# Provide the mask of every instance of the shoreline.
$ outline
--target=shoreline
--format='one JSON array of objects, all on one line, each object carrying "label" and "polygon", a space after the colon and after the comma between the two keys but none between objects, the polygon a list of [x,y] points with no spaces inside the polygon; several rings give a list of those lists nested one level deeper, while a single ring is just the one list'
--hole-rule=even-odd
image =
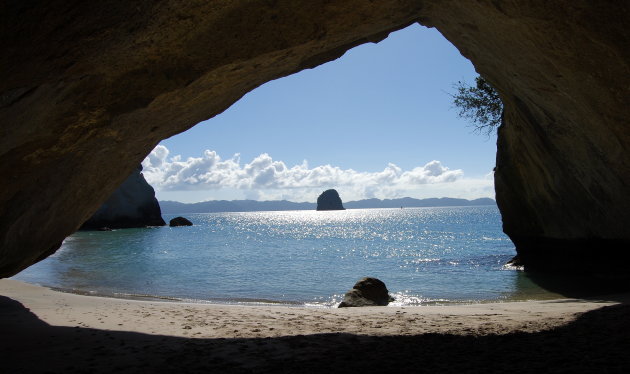
[{"label": "shoreline", "polygon": [[[384,318],[404,313],[419,317],[429,317],[449,315],[471,317],[491,315],[497,317],[493,322],[505,323],[507,328],[517,330],[525,325],[550,319],[555,323],[598,308],[622,304],[630,301],[630,294],[612,295],[600,298],[582,299],[567,298],[542,300],[486,302],[466,304],[348,308],[325,308],[294,305],[203,303],[185,301],[136,299],[84,294],[61,291],[12,279],[0,279],[0,296],[5,296],[22,304],[46,323],[62,326],[78,326],[119,330],[125,330],[131,326],[133,331],[164,334],[178,336],[190,336],[192,332],[152,325],[154,318],[145,319],[152,316],[151,311],[161,315],[160,320],[167,319],[163,316],[171,314],[170,324],[176,321],[184,327],[191,321],[190,317],[181,320],[178,310],[182,309],[211,317],[229,311],[250,318],[264,317],[268,313],[277,312],[280,316],[298,314],[304,318],[313,316],[317,318],[328,317],[345,320],[345,316],[372,318]],[[340,332],[340,330],[314,329],[310,326],[302,325],[302,333]],[[129,312],[129,316],[119,314],[115,317],[108,312],[108,319],[94,317],[108,311],[120,311]],[[131,323],[124,317],[132,317],[142,311],[148,311],[140,319],[136,318],[135,322],[149,322],[138,324]],[[365,333],[359,325],[341,330],[352,333]],[[421,332],[442,331],[442,325],[433,325],[437,329],[421,330],[409,330],[414,333]],[[221,331],[205,332],[203,336],[221,336]],[[381,333],[405,332],[386,329],[377,331]],[[551,325],[546,321],[541,327]],[[292,330],[283,333],[299,333]],[[63,306],[55,309],[52,305]],[[211,324],[200,323],[206,327]],[[79,310],[83,316],[77,316]]]},{"label": "shoreline", "polygon": [[16,281],[23,283],[52,290],[53,291],[65,294],[127,300],[188,304],[197,305],[224,305],[247,306],[274,306],[316,308],[329,308],[323,305],[321,306],[310,306],[304,303],[288,301],[278,301],[262,299],[245,299],[241,300],[237,299],[217,299],[211,300],[182,298],[174,296],[166,296],[143,294],[131,294],[119,292],[109,292],[87,291],[48,286],[17,280]]},{"label": "shoreline", "polygon": [[[321,303],[310,302],[262,299],[230,299],[226,298],[208,299],[192,299],[175,296],[166,295],[132,294],[112,291],[108,292],[104,292],[66,288],[44,285],[22,280],[9,278],[9,280],[47,289],[64,294],[116,299],[141,301],[209,305],[257,306],[282,307],[317,309],[336,309],[340,301]],[[572,299],[569,297],[550,292],[543,297],[522,298],[518,297],[495,299],[471,300],[454,300],[438,299],[423,301],[422,304],[406,304],[400,305],[395,301],[385,307],[417,307],[440,306],[465,306],[469,305],[503,303],[546,301]],[[339,295],[341,300],[344,295]]]},{"label": "shoreline", "polygon": [[[319,372],[344,368],[358,354],[369,347],[379,347],[376,353],[365,360],[387,359],[412,349],[413,353],[390,365],[416,365],[418,357],[431,351],[435,356],[437,347],[449,352],[460,343],[474,352],[480,340],[501,351],[507,340],[517,339],[520,345],[526,340],[569,335],[571,340],[556,354],[585,339],[584,344],[591,344],[593,339],[614,338],[614,351],[623,350],[623,358],[630,347],[628,294],[591,299],[568,299],[439,306],[380,307],[330,309],[289,306],[205,304],[121,299],[66,293],[10,279],[1,279],[0,284],[0,322],[3,339],[0,348],[12,358],[11,365],[22,372],[43,372],[45,368],[57,368],[61,372],[81,372],[89,368],[93,372],[109,372],[110,366],[89,365],[99,362],[99,352],[105,352],[103,357],[120,364],[120,372],[174,372],[180,353],[195,368],[201,369],[207,367],[225,372],[239,372],[246,371],[275,372],[286,364],[287,360],[315,365],[315,371],[289,365],[290,371]],[[602,313],[615,313],[609,318],[595,317],[597,323],[605,323],[584,336],[584,321]],[[512,355],[531,354],[515,347],[502,359],[513,360]],[[211,354],[216,356],[216,362],[194,361]],[[142,368],[136,368],[133,364],[140,356],[144,359]],[[361,364],[366,373],[380,366]],[[469,361],[476,358],[474,353],[461,351]]]}]

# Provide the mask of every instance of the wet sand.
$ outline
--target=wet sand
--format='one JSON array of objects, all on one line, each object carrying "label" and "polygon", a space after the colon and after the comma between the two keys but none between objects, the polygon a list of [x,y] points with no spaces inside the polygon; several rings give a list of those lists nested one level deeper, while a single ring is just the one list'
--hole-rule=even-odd
[{"label": "wet sand", "polygon": [[627,294],[586,300],[571,299],[447,306],[351,308],[343,309],[323,309],[296,307],[217,305],[129,300],[68,294],[13,280],[0,280],[0,350],[3,356],[0,372],[43,373],[93,373],[230,372],[326,372],[514,372],[630,372],[630,308]]}]

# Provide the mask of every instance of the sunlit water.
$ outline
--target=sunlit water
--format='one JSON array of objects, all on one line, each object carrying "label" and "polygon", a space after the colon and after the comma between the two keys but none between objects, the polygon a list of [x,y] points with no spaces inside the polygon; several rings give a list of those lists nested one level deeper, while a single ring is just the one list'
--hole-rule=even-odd
[{"label": "sunlit water", "polygon": [[[514,254],[513,244],[501,231],[500,214],[495,206],[455,208],[377,209],[319,212],[303,211],[192,214],[186,215],[195,225],[191,227],[165,227],[117,230],[110,232],[79,232],[67,238],[56,254],[17,275],[16,279],[71,291],[128,297],[151,297],[191,301],[233,303],[273,303],[318,306],[334,306],[359,278],[366,276],[377,277],[384,281],[396,300],[392,305],[416,305],[535,299],[555,297],[534,285],[522,272],[504,265]],[[174,216],[164,215],[167,221]]]}]

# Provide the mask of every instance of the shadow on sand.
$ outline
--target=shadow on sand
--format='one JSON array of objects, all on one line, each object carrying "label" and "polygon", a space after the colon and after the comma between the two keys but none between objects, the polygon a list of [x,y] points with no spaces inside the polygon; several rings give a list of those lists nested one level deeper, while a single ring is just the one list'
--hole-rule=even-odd
[{"label": "shadow on sand", "polygon": [[576,320],[556,329],[532,333],[519,332],[500,335],[472,335],[426,334],[411,336],[392,336],[382,337],[347,334],[323,334],[274,338],[228,339],[194,339],[82,328],[51,326],[40,320],[20,303],[12,299],[0,296],[0,350],[1,354],[0,373],[288,373],[387,373],[391,372],[470,373],[516,373],[527,372],[550,373],[630,373],[630,305],[626,304],[606,307],[583,314]]}]

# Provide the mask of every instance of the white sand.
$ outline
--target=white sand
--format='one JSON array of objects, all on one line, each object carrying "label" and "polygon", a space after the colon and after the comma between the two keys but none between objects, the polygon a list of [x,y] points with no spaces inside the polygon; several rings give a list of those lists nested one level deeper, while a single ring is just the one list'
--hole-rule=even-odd
[{"label": "white sand", "polygon": [[[200,344],[213,347],[214,360],[203,363],[194,359],[190,367],[217,369],[224,371],[284,371],[299,359],[303,361],[299,370],[329,371],[354,362],[356,347],[349,348],[353,341],[361,347],[385,344],[388,348],[378,350],[378,355],[364,358],[362,371],[379,367],[368,364],[370,357],[389,357],[405,348],[403,336],[446,344],[441,340],[459,337],[458,344],[468,344],[487,336],[512,336],[525,333],[531,338],[543,332],[560,331],[586,312],[621,305],[618,297],[600,300],[581,300],[571,299],[447,306],[350,308],[338,309],[324,309],[297,307],[217,305],[129,300],[69,294],[13,280],[0,280],[0,295],[5,296],[0,304],[1,326],[5,352],[11,352],[18,369],[24,372],[55,368],[63,372],[83,371],[108,372],[98,360],[98,349],[108,351],[107,356],[121,365],[116,371],[140,372],[144,370],[171,372],[173,362],[156,364],[167,356],[181,354],[181,359],[190,360],[198,355],[206,357],[205,349],[190,350],[186,344]],[[150,366],[133,366],[134,355],[150,356]],[[330,358],[330,352],[337,352],[336,344],[348,351],[345,356]],[[285,346],[288,338],[295,346]],[[40,357],[40,361],[32,361],[31,357]],[[159,349],[154,345],[159,336]],[[58,337],[44,342],[49,336]],[[416,357],[405,357],[413,362]],[[394,341],[385,337],[398,337]],[[233,361],[235,355],[242,359]]]},{"label": "white sand", "polygon": [[429,332],[458,332],[481,333],[542,329],[573,319],[577,314],[616,302],[586,302],[582,300],[565,300],[515,302],[446,306],[404,307],[380,307],[329,309],[273,306],[251,306],[141,301],[79,295],[61,292],[9,279],[2,279],[0,283],[0,294],[18,301],[43,321],[54,326],[82,327],[120,331],[131,331],[152,334],[187,337],[211,338],[224,337],[268,337],[341,332],[374,335],[410,335]]}]

